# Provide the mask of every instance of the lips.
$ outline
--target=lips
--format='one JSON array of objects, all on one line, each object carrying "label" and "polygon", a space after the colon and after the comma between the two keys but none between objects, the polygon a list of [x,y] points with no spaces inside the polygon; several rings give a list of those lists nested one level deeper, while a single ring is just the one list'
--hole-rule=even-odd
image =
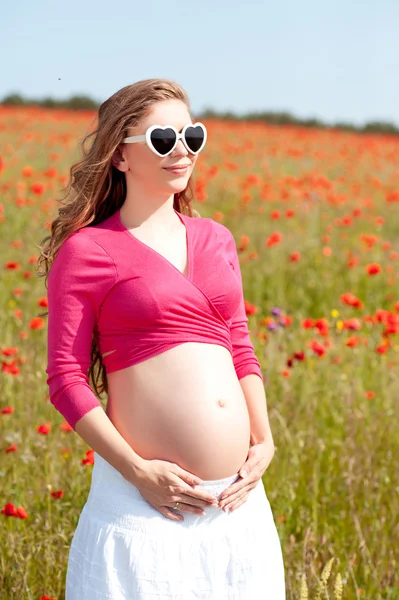
[{"label": "lips", "polygon": [[165,168],[167,170],[183,170],[189,167],[188,163],[187,165],[181,165],[173,166]]},{"label": "lips", "polygon": [[166,168],[164,169],[174,173],[183,173],[188,169],[188,165],[187,165],[183,167],[172,167]]}]

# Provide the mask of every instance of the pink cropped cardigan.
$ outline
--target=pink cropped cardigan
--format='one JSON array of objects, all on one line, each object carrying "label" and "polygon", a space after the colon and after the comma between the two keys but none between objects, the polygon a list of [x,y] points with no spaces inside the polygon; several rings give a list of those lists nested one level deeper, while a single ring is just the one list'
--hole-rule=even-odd
[{"label": "pink cropped cardigan", "polygon": [[138,363],[178,345],[188,342],[198,342],[221,345],[230,351],[238,380],[251,373],[258,375],[263,380],[260,365],[251,342],[244,302],[241,273],[234,237],[227,227],[209,218],[190,217],[175,211],[186,228],[188,257],[187,277],[159,253],[133,235],[122,223],[119,210],[98,225],[85,227],[71,234],[62,244],[51,267],[48,279],[48,351],[47,380],[51,402],[73,429],[78,420],[90,410],[102,404],[89,386],[88,370],[91,363],[90,352],[94,335],[101,354],[111,353],[102,358],[107,374]]}]

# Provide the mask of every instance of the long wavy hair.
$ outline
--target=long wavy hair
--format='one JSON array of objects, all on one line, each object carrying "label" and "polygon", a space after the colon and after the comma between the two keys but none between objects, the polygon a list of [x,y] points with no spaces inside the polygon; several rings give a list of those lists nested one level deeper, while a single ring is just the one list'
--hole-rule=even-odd
[{"label": "long wavy hair", "polygon": [[[58,216],[51,222],[50,235],[44,238],[39,246],[40,254],[37,264],[37,273],[39,277],[44,276],[46,290],[49,272],[56,255],[63,242],[73,233],[82,228],[97,225],[109,217],[123,205],[127,192],[125,174],[112,165],[111,159],[118,146],[131,129],[150,113],[154,103],[169,99],[178,99],[184,102],[190,111],[190,103],[186,91],[178,84],[168,79],[152,78],[136,82],[122,88],[100,105],[94,131],[86,133],[79,142],[82,158],[70,167],[70,176],[63,197],[57,201],[62,205],[58,210]],[[104,391],[108,394],[108,384],[106,370],[93,332],[91,351],[91,363],[88,374],[98,398]],[[194,186],[191,175],[183,192],[174,193],[173,206],[175,210],[191,217],[200,217],[199,212],[190,207],[194,194]],[[48,311],[39,315],[43,317],[48,316]]]}]

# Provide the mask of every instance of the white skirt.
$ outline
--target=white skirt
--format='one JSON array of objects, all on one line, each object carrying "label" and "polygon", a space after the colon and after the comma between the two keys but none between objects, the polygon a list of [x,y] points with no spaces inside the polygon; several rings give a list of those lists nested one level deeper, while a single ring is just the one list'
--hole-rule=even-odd
[{"label": "white skirt", "polygon": [[[226,513],[219,507],[204,507],[207,516],[196,515],[183,512],[184,522],[174,521],[164,516],[142,497],[139,491],[95,451],[90,492],[80,515],[69,552],[66,582],[66,600],[279,600],[285,600],[285,581],[282,549],[270,505],[261,479],[251,492],[246,502],[231,513]],[[237,474],[218,480],[207,480],[198,486],[218,496],[241,476]]]}]

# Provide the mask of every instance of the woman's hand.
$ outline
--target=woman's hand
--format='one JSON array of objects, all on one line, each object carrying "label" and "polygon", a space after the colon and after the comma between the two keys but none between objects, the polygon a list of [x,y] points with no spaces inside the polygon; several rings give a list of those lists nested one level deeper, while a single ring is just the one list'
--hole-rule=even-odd
[{"label": "woman's hand", "polygon": [[273,440],[269,439],[268,441],[256,444],[250,447],[246,461],[240,469],[239,473],[242,478],[228,487],[219,497],[219,506],[227,512],[227,508],[231,512],[246,502],[250,491],[256,487],[270,463],[273,457],[275,449]]},{"label": "woman's hand", "polygon": [[[218,499],[204,489],[194,489],[194,486],[198,485],[196,476],[172,462],[155,459],[143,459],[131,482],[138,489],[145,500],[166,517],[172,520],[184,521],[183,516],[173,510],[201,515],[206,515],[201,507],[208,507],[212,504],[218,507]],[[176,510],[175,508],[176,502],[180,502]]]}]

